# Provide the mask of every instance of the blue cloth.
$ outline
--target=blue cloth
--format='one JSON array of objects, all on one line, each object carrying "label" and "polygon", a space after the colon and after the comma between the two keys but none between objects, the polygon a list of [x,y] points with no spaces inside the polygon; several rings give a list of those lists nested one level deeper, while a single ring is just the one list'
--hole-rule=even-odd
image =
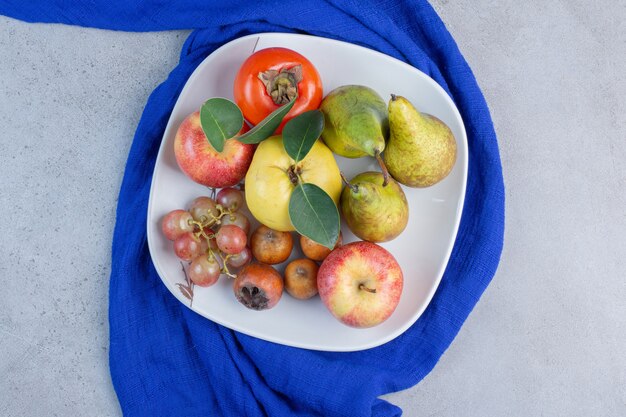
[{"label": "blue cloth", "polygon": [[[497,143],[488,108],[470,69],[446,29],[430,5],[423,0],[366,3],[362,1],[300,1],[282,4],[276,0],[262,4],[252,1],[182,0],[168,2],[153,0],[95,0],[76,2],[41,0],[0,0],[0,13],[30,22],[51,22],[118,30],[137,31],[195,28],[184,45],[179,64],[149,98],[132,145],[120,194],[114,238],[110,287],[110,365],[112,380],[126,416],[398,416],[402,410],[377,396],[411,387],[426,376],[452,341],[494,274],[502,251],[504,220],[504,189]],[[177,301],[161,282],[151,262],[146,240],[146,215],[151,176],[164,129],[179,92],[195,67],[219,45],[246,34],[271,31],[307,33],[364,45],[407,62],[430,75],[452,96],[465,121],[469,144],[469,172],[465,206],[456,243],[441,285],[423,316],[403,335],[380,347],[354,353],[330,353],[303,350],[270,343],[231,331],[199,316]]]}]

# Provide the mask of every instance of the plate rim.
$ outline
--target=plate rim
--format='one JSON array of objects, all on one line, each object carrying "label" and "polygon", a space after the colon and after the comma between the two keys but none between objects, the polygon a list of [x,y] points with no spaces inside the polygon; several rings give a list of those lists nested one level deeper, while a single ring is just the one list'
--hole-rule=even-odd
[{"label": "plate rim", "polygon": [[[404,333],[419,319],[430,304],[440,284],[448,264],[456,241],[465,203],[469,165],[469,148],[467,140],[467,133],[463,119],[455,103],[448,93],[435,80],[419,69],[398,59],[373,49],[347,42],[320,36],[277,32],[262,32],[239,37],[224,44],[205,57],[188,78],[178,96],[169,116],[168,121],[161,139],[152,174],[147,210],[146,223],[147,239],[151,261],[159,277],[171,294],[187,308],[204,318],[238,332],[267,341],[293,347],[319,351],[336,352],[351,352],[364,350],[380,346],[391,341]],[[257,38],[253,51],[261,37],[284,37],[318,39],[331,43],[340,44],[344,47],[355,49],[361,52],[373,53],[383,59],[388,60],[406,67],[435,87],[451,107],[454,115],[461,128],[462,137],[458,141],[464,144],[462,181],[459,199],[457,203],[453,232],[446,250],[444,261],[439,268],[435,282],[430,289],[421,308],[414,313],[406,323],[383,337],[369,342],[348,346],[344,345],[331,347],[288,341],[279,337],[267,336],[262,332],[240,328],[237,324],[227,324],[218,318],[209,317],[189,306],[188,299],[184,298],[166,278],[158,262],[153,255],[151,224],[154,220],[151,216],[156,173],[159,166],[158,162],[164,149],[173,124],[173,115],[181,104],[181,99],[185,94],[194,80],[213,55],[228,47],[252,38]]]}]

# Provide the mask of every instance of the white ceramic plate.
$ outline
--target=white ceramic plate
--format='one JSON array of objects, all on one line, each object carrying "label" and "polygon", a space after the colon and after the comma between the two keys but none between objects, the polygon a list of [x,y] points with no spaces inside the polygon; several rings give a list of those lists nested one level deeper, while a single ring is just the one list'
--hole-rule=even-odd
[{"label": "white ceramic plate", "polygon": [[[231,98],[235,74],[242,63],[254,51],[270,47],[286,47],[300,52],[315,65],[322,77],[325,94],[340,85],[359,84],[372,87],[387,101],[391,93],[405,96],[420,110],[437,116],[450,127],[457,140],[458,159],[450,175],[437,185],[424,189],[404,188],[410,206],[410,218],[406,230],[396,239],[382,245],[396,257],[404,272],[404,289],[397,309],[387,321],[377,327],[366,329],[354,329],[341,324],[326,309],[318,297],[305,301],[296,300],[285,293],[277,306],[270,310],[258,312],[247,309],[235,300],[231,281],[223,276],[215,286],[207,288],[196,287],[191,308],[202,316],[240,332],[277,343],[310,349],[332,351],[354,351],[378,346],[398,336],[412,325],[424,311],[438,286],[449,258],[457,232],[464,200],[468,162],[466,132],[458,110],[443,89],[424,73],[396,59],[356,45],[305,35],[269,33],[242,37],[223,46],[206,58],[189,78],[171,114],[156,162],[151,188],[147,220],[148,243],[155,267],[167,288],[183,303],[189,307],[190,302],[175,284],[184,283],[181,265],[173,252],[172,244],[160,232],[160,221],[165,214],[174,209],[186,207],[198,195],[209,195],[209,190],[187,178],[177,166],[173,149],[174,138],[178,127],[186,116],[199,108],[206,99],[217,96]],[[337,157],[339,166],[350,178],[360,172],[379,169],[373,158],[349,159]],[[355,236],[343,225],[344,242],[355,241]]]}]

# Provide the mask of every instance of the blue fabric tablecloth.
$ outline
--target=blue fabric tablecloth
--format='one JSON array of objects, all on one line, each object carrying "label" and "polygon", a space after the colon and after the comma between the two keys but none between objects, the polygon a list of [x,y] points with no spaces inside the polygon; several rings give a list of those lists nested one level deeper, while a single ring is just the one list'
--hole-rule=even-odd
[{"label": "blue fabric tablecloth", "polygon": [[[31,22],[51,22],[127,31],[151,31],[171,29],[194,29],[183,47],[179,64],[149,98],[132,145],[120,194],[114,239],[110,288],[110,366],[112,379],[125,416],[400,416],[401,409],[376,397],[412,386],[428,374],[448,347],[494,274],[502,251],[504,220],[504,188],[496,139],[488,108],[473,75],[439,17],[425,0],[368,2],[360,1],[301,1],[290,3],[275,1],[260,3],[251,1],[183,0],[168,2],[153,0],[66,1],[58,0],[0,0],[0,14]],[[191,72],[211,52],[224,43],[247,34],[272,31],[305,33],[360,44],[403,60],[429,74],[450,94],[462,114],[467,129],[469,145],[469,173],[464,211],[456,243],[440,287],[422,317],[403,335],[380,347],[353,353],[316,352],[273,344],[231,331],[199,316],[177,301],[160,281],[149,257],[145,228],[151,176],[164,129],[178,95]]]}]

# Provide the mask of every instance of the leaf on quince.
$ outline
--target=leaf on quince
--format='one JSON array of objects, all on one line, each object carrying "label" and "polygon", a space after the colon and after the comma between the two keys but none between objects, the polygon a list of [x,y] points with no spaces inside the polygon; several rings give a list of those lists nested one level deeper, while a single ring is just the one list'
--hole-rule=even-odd
[{"label": "leaf on quince", "polygon": [[282,132],[283,138],[283,145],[288,155],[296,162],[298,162],[304,159],[315,143],[320,136],[324,128],[324,114],[319,110],[312,110],[301,114],[287,122]]},{"label": "leaf on quince", "polygon": [[222,152],[224,148],[224,142],[237,134],[243,126],[244,121],[242,113],[238,106],[230,100],[223,98],[211,98],[204,103],[200,110],[200,122],[202,129],[211,145],[219,152]]},{"label": "leaf on quince", "polygon": [[297,99],[297,95],[293,100],[275,110],[259,123],[244,134],[236,138],[241,142],[247,144],[257,144],[271,136],[279,126],[284,118],[294,105]]},{"label": "leaf on quince", "polygon": [[339,213],[334,201],[323,189],[312,183],[301,183],[295,187],[291,195],[289,203],[289,214],[292,224],[299,233],[332,250],[337,242],[340,230],[340,220]]}]

